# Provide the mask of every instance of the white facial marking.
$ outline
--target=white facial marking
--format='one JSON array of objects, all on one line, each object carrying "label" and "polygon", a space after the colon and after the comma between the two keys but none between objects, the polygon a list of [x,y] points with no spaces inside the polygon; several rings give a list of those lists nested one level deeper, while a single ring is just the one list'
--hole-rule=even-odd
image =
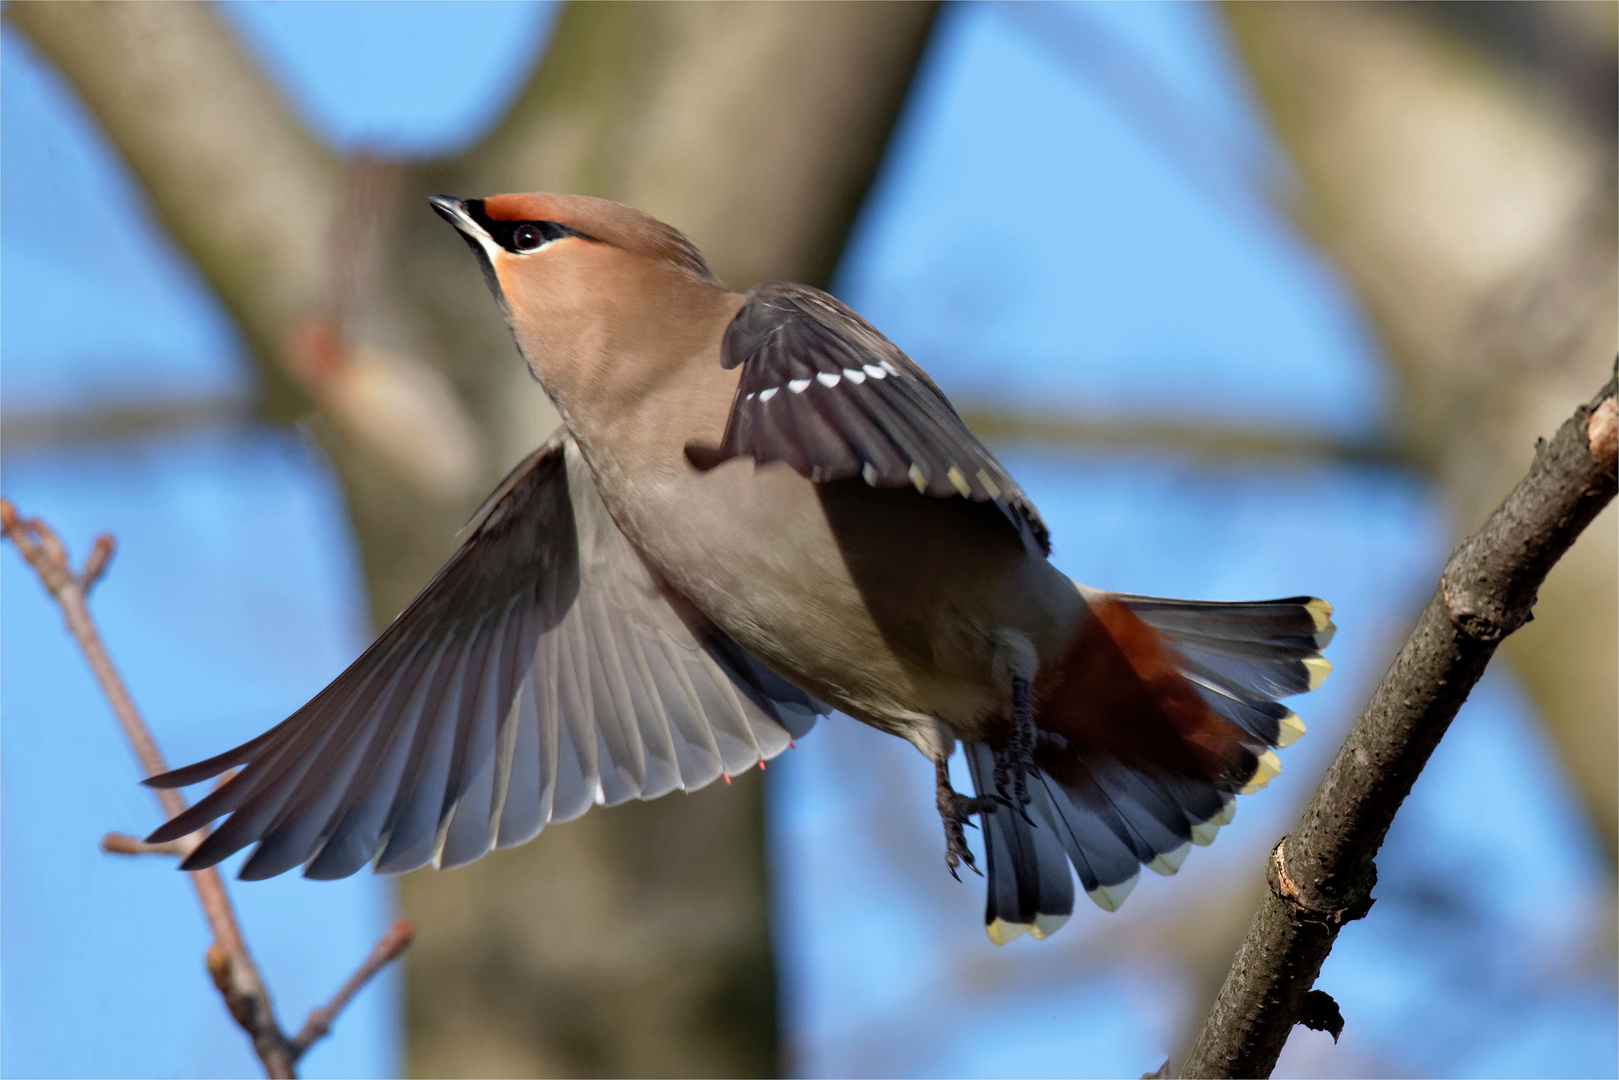
[{"label": "white facial marking", "polygon": [[496,264],[497,257],[511,254],[480,229],[476,232],[469,234],[483,249],[492,264]]},{"label": "white facial marking", "polygon": [[805,377],[805,379],[793,379],[788,382],[788,387],[794,394],[801,394],[807,389],[812,380]]},{"label": "white facial marking", "polygon": [[767,402],[779,391],[780,387],[771,387],[758,393],[758,398],[761,403]]},{"label": "white facial marking", "polygon": [[537,247],[529,249],[525,249],[515,252],[507,251],[508,254],[524,257],[539,254],[560,241],[569,238],[565,235],[545,241]]},{"label": "white facial marking", "polygon": [[816,380],[826,387],[831,388],[836,386],[842,377],[837,373],[820,372],[816,376]]}]

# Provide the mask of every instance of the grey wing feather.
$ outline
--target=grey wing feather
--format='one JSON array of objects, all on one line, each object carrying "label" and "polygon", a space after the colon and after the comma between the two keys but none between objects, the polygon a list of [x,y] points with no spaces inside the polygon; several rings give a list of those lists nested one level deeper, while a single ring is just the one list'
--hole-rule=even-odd
[{"label": "grey wing feather", "polygon": [[242,877],[268,877],[301,864],[312,878],[342,877],[373,861],[380,873],[461,864],[535,836],[547,823],[576,817],[593,805],[693,789],[775,755],[829,709],[760,665],[670,588],[614,525],[574,444],[560,435],[525,460],[474,516],[462,546],[436,578],[353,665],[302,709],[261,737],[209,760],[148,780],[153,786],[182,787],[242,764],[240,774],[153,833],[154,842],[186,835],[224,814],[231,815],[185,860],[184,869],[203,869],[254,843]]},{"label": "grey wing feather", "polygon": [[743,369],[720,447],[687,446],[687,455],[694,465],[705,470],[737,457],[750,457],[759,465],[782,461],[816,483],[861,478],[876,488],[914,488],[932,496],[995,503],[1029,546],[1049,555],[1049,535],[1034,506],[996,459],[969,430],[945,396],[919,366],[868,323],[830,295],[802,284],[772,283],[753,288],[725,333],[720,354],[724,367]]}]

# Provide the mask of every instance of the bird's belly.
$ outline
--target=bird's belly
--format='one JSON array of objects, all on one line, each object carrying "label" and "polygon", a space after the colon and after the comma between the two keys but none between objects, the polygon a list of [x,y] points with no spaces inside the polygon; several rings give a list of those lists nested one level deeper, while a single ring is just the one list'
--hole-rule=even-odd
[{"label": "bird's belly", "polygon": [[1001,657],[1008,634],[1026,636],[1041,656],[1060,650],[1077,615],[1078,599],[1070,583],[1038,556],[1029,556],[994,507],[900,491],[876,491],[857,481],[815,486],[785,466],[756,467],[740,459],[713,470],[628,479],[622,499],[604,483],[604,493],[626,533],[670,581],[741,645],[798,686],[861,720],[919,743],[937,739],[935,720],[959,738],[972,738],[1006,709],[1011,689]]}]

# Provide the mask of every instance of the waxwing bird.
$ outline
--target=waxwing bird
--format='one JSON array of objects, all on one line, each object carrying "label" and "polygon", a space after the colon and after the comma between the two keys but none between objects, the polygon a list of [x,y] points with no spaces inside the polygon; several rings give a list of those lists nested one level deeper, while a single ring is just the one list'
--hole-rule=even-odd
[{"label": "waxwing bird", "polygon": [[[908,740],[933,762],[948,868],[975,864],[962,828],[975,815],[983,825],[991,940],[1052,933],[1072,913],[1075,872],[1087,896],[1110,911],[1126,898],[1142,866],[1167,875],[1232,817],[1235,796],[1261,786],[1280,769],[1275,753],[1305,729],[1276,699],[1315,688],[1326,674],[1331,607],[1314,597],[1243,603],[1184,601],[1105,592],[1074,583],[1049,564],[1050,537],[1034,506],[919,366],[836,298],[800,284],[765,284],[742,296],[725,290],[681,233],[630,208],[596,198],[534,194],[431,201],[473,249],[526,361],[558,408],[565,426],[507,476],[472,519],[465,542],[423,592],[343,674],[284,722],[236,749],[148,780],[160,788],[188,785],[242,765],[240,773],[152,834],[153,843],[181,837],[229,814],[182,864],[194,871],[255,843],[240,876],[257,880],[300,866],[310,878],[460,865],[602,805],[697,788],[773,757],[833,709]],[[954,792],[945,764],[962,742],[976,793]]]}]

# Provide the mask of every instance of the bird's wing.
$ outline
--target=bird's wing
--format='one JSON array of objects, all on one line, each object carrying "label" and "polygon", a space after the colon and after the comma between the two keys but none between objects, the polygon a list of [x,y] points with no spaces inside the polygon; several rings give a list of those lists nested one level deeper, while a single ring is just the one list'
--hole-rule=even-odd
[{"label": "bird's wing", "polygon": [[400,872],[431,863],[450,867],[534,837],[547,823],[578,817],[593,804],[653,798],[677,788],[691,790],[775,756],[828,709],[756,662],[669,587],[614,525],[575,444],[560,435],[518,465],[474,517],[466,540],[432,582],[349,669],[285,722],[231,752],[148,780],[157,787],[185,786],[243,764],[240,774],[153,833],[154,842],[184,836],[225,813],[232,815],[182,863],[187,870],[210,866],[251,843],[259,845],[241,869],[242,878],[266,878],[301,864],[310,878],[346,877],[374,859],[379,872]]},{"label": "bird's wing", "polygon": [[1013,526],[1044,553],[1049,553],[1048,533],[1035,508],[995,458],[968,429],[944,395],[919,366],[864,320],[830,295],[807,286],[776,282],[753,289],[723,336],[722,362],[727,369],[742,365],[740,381],[720,448],[687,447],[688,458],[704,470],[736,457],[751,457],[759,465],[782,461],[817,484],[860,477],[875,488],[914,488],[930,495],[996,503]]}]

